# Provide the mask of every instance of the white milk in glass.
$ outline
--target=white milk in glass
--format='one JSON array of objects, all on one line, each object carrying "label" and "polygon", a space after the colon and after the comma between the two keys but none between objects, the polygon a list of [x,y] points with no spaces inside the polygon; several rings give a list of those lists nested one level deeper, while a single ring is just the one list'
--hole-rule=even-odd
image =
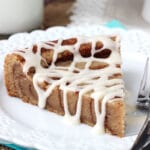
[{"label": "white milk in glass", "polygon": [[142,11],[142,15],[145,20],[150,23],[150,0],[144,0],[143,10]]},{"label": "white milk in glass", "polygon": [[30,31],[41,26],[43,21],[43,0],[0,0],[0,34],[9,34],[13,33],[26,31]]}]

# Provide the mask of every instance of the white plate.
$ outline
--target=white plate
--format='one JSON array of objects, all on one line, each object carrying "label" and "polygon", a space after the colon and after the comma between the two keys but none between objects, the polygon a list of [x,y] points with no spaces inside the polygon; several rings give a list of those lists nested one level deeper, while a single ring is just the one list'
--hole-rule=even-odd
[{"label": "white plate", "polygon": [[[106,28],[97,26],[91,27],[83,27],[69,28],[59,27],[51,28],[46,31],[36,31],[29,34],[25,33],[12,36],[8,41],[0,41],[0,49],[3,49],[0,54],[1,60],[0,64],[2,67],[3,63],[4,55],[9,52],[18,47],[24,47],[25,45],[29,45],[35,42],[42,40],[51,40],[56,39],[60,37],[69,37],[74,36],[80,33],[80,34],[92,35],[104,33],[108,34],[113,33],[119,33],[122,38],[122,47],[123,69],[125,84],[128,91],[128,98],[126,99],[127,107],[127,118],[126,137],[120,138],[108,135],[96,136],[91,133],[91,127],[82,124],[82,125],[75,126],[67,125],[63,122],[62,117],[55,114],[40,109],[35,106],[23,103],[21,100],[8,96],[4,85],[3,74],[3,67],[0,68],[0,134],[0,138],[12,142],[25,146],[37,148],[43,150],[55,149],[74,150],[78,149],[87,150],[93,149],[94,150],[101,149],[106,150],[113,149],[111,150],[129,149],[131,146],[135,138],[135,136],[138,132],[145,118],[145,114],[136,110],[135,107],[136,97],[139,85],[143,71],[146,56],[140,54],[136,51],[130,52],[125,48],[131,48],[130,43],[126,42],[128,40],[125,40],[129,33],[133,35],[134,32],[141,34],[145,34],[140,31],[132,31],[128,32],[121,30],[110,30]],[[134,42],[132,39],[132,45],[134,48]],[[128,47],[125,43],[129,45]],[[131,38],[131,36],[127,38]]]}]

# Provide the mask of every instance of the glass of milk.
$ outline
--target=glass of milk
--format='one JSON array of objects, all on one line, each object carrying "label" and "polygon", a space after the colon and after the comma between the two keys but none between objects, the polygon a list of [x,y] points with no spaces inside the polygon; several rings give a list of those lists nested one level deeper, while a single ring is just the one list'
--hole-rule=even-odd
[{"label": "glass of milk", "polygon": [[43,9],[44,7],[43,2],[44,4],[43,0],[0,0],[0,34],[10,34],[18,32],[30,31],[33,29],[39,28],[42,24],[43,20]]},{"label": "glass of milk", "polygon": [[150,23],[150,0],[144,0],[143,10],[142,11],[142,15],[145,20]]}]

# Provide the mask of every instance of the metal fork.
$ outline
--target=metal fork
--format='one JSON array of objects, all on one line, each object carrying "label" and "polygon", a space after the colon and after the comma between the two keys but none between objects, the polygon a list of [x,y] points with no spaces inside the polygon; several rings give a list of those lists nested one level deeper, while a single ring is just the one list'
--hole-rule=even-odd
[{"label": "metal fork", "polygon": [[147,116],[143,126],[140,131],[135,141],[135,142],[132,147],[131,150],[150,150],[150,89],[147,88],[148,77],[148,73],[149,69],[148,70],[149,64],[149,58],[147,58],[145,67],[144,72],[144,74],[141,82],[139,91],[137,101],[137,107],[141,109],[142,108],[147,109],[148,113],[147,111]]}]

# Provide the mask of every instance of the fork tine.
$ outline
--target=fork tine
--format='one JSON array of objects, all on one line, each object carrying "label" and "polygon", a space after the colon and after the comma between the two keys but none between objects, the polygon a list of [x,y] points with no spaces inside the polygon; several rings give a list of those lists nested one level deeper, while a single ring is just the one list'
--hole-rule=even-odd
[{"label": "fork tine", "polygon": [[142,98],[144,95],[144,98],[146,93],[146,89],[148,74],[148,72],[149,68],[148,70],[149,66],[149,57],[147,57],[146,64],[145,65],[143,77],[141,81],[140,87],[138,95],[139,98]]},{"label": "fork tine", "polygon": [[141,82],[138,94],[137,103],[137,107],[141,109],[148,109],[149,105],[149,100],[150,94],[149,96],[150,92],[146,91],[148,90],[147,83],[148,78],[149,66],[149,56],[146,60],[145,69],[144,67],[144,72]]}]

